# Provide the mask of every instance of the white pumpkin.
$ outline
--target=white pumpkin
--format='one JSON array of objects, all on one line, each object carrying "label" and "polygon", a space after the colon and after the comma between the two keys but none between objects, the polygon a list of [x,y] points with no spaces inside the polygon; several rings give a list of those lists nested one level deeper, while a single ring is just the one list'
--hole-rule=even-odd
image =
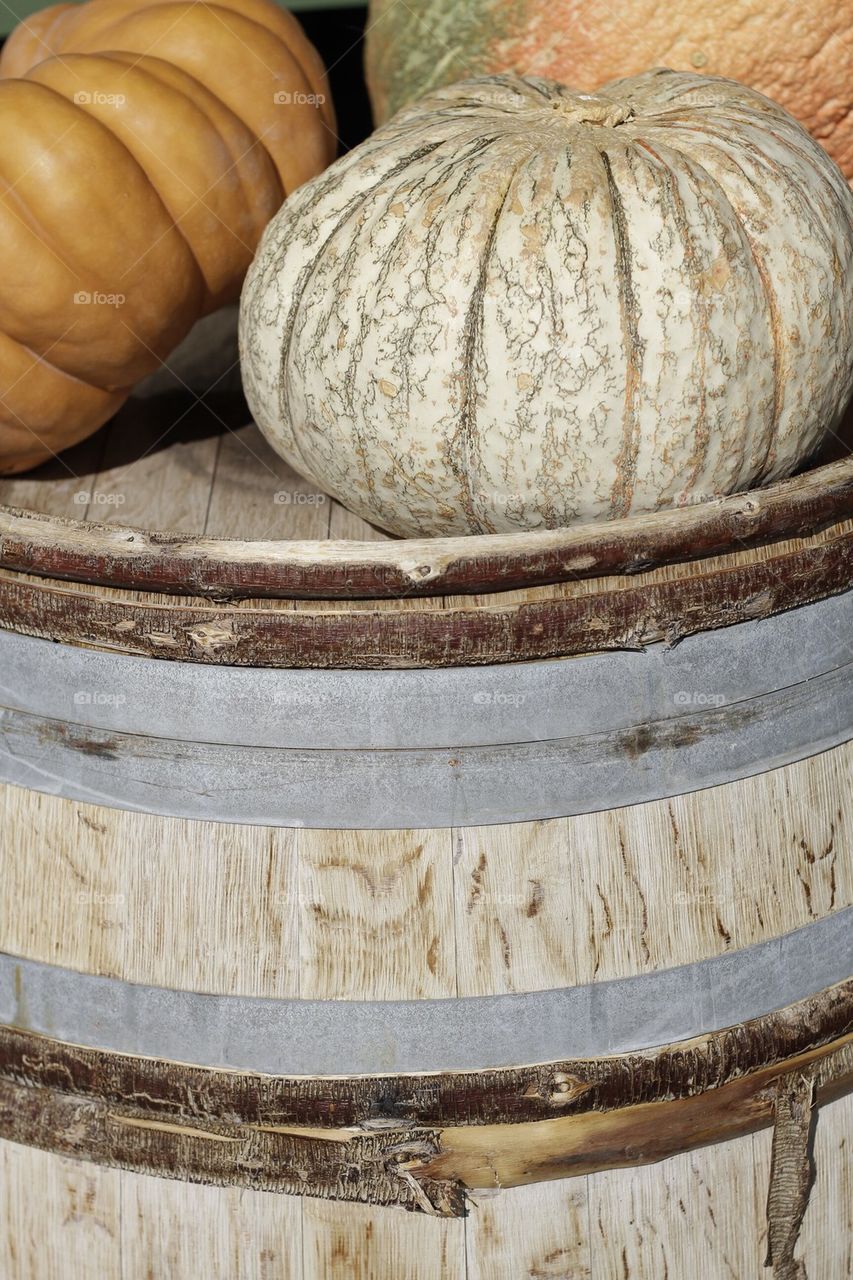
[{"label": "white pumpkin", "polygon": [[363,517],[399,535],[505,532],[612,518],[734,492],[791,473],[838,422],[853,385],[853,194],[834,163],[791,117],[760,94],[729,81],[658,69],[585,95],[541,79],[494,76],[451,86],[402,111],[357,149],[292,195],[268,228],[243,289],[240,347],[248,402],[269,441],[295,468]]}]

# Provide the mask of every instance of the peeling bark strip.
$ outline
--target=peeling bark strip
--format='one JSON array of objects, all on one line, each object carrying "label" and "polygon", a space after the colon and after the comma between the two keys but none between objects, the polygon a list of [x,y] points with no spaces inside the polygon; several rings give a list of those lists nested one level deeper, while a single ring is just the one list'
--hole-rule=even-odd
[{"label": "peeling bark strip", "polygon": [[492,664],[673,643],[692,634],[774,614],[843,593],[853,585],[853,523],[845,522],[768,558],[757,552],[702,564],[627,577],[602,579],[599,591],[582,585],[542,588],[538,599],[507,603],[500,593],[467,604],[439,599],[432,608],[379,601],[337,608],[287,601],[277,607],[244,605],[202,606],[191,600],[110,594],[0,571],[0,626],[29,635],[151,657],[229,665],[372,669]]},{"label": "peeling bark strip", "polygon": [[448,1128],[441,1131],[440,1152],[420,1165],[419,1175],[431,1179],[451,1178],[472,1189],[497,1186],[506,1187],[587,1174],[615,1168],[648,1164],[709,1144],[735,1139],[773,1123],[774,1082],[785,1068],[819,1069],[823,1102],[853,1089],[853,1048],[849,1040],[840,1050],[801,1055],[799,1059],[734,1080],[719,1088],[687,1098],[633,1105],[611,1112],[571,1115],[542,1123],[502,1126]]},{"label": "peeling bark strip", "polygon": [[[228,1105],[234,1073],[188,1068],[180,1064],[87,1051],[21,1033],[3,1032],[1,1044],[15,1033],[23,1043],[17,1070],[6,1062],[0,1077],[0,1137],[99,1164],[192,1181],[397,1206],[441,1216],[463,1216],[467,1190],[515,1185],[647,1162],[753,1131],[773,1121],[773,1082],[786,1070],[813,1070],[822,1101],[853,1088],[853,1046],[849,1038],[733,1080],[717,1089],[673,1101],[663,1074],[658,1079],[660,1102],[628,1104],[607,1112],[583,1112],[544,1122],[479,1126],[430,1126],[376,1115],[357,1124],[330,1128],[277,1122],[270,1114],[269,1099],[277,1080],[266,1076],[237,1076],[252,1104],[252,1117],[237,1116]],[[162,1085],[179,1092],[183,1100],[179,1113],[163,1108],[157,1092]],[[133,1085],[119,1101],[114,1097],[120,1071],[128,1072]],[[564,1091],[566,1110],[583,1091]],[[328,1081],[309,1081],[311,1087],[326,1087]]]},{"label": "peeling bark strip", "polygon": [[465,1190],[520,1184],[653,1161],[755,1130],[774,1121],[778,1081],[805,1074],[814,1079],[818,1100],[827,1101],[853,1087],[853,979],[800,1003],[737,1027],[643,1053],[479,1073],[319,1078],[289,1078],[206,1068],[74,1046],[14,1028],[0,1028],[0,1137],[76,1158],[172,1178],[398,1206],[452,1217],[465,1211]]},{"label": "peeling bark strip", "polygon": [[0,568],[76,582],[219,599],[260,598],[390,598],[510,589],[654,569],[659,566],[729,552],[739,554],[752,547],[786,539],[807,537],[853,514],[853,461],[851,457],[760,490],[682,509],[555,532],[377,543],[337,542],[247,542],[196,537],[78,521],[0,506]]},{"label": "peeling bark strip", "polygon": [[774,1280],[808,1280],[804,1263],[793,1258],[813,1179],[813,1169],[809,1145],[818,1085],[812,1068],[782,1078],[778,1083],[774,1105],[774,1125],[770,1180],[767,1205],[768,1249],[765,1267],[772,1267]]},{"label": "peeling bark strip", "polygon": [[[440,1129],[375,1121],[356,1128],[331,1130],[238,1123],[209,1111],[192,1124],[139,1114],[139,1108],[79,1097],[65,1089],[36,1089],[0,1078],[0,1137],[73,1158],[168,1178],[399,1207],[443,1217],[464,1217],[467,1192],[497,1186],[506,1187],[618,1167],[645,1164],[697,1147],[743,1135],[773,1122],[772,1101],[767,1072],[680,1103],[647,1104],[605,1114],[555,1120],[544,1124]],[[853,1053],[842,1051],[823,1055],[817,1073],[821,1101],[828,1101],[853,1088]],[[179,1078],[183,1070],[179,1064],[159,1063],[156,1067]]]},{"label": "peeling bark strip", "polygon": [[[78,1159],[133,1171],[212,1185],[237,1185],[251,1189],[401,1207],[448,1218],[464,1215],[464,1191],[450,1180],[416,1179],[409,1168],[437,1150],[439,1132],[401,1128],[329,1137],[305,1136],[252,1126],[238,1126],[211,1116],[192,1126],[140,1116],[130,1109],[60,1091],[37,1091],[0,1079],[0,1132],[3,1138]],[[164,1071],[181,1072],[177,1064],[161,1064]]]}]

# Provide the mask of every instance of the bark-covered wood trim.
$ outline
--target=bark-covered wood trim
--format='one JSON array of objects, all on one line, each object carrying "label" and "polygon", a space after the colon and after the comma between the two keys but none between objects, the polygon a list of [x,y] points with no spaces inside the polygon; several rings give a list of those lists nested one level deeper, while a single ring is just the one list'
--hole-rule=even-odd
[{"label": "bark-covered wood trim", "polygon": [[838,594],[853,586],[853,528],[846,522],[769,558],[764,556],[657,570],[631,578],[602,580],[601,588],[542,587],[539,598],[505,603],[500,594],[466,604],[438,599],[434,603],[398,601],[340,607],[295,601],[264,607],[240,603],[215,607],[173,597],[139,597],[0,571],[0,626],[29,635],[151,657],[229,665],[368,669],[492,664],[643,647],[656,642],[672,643],[688,635],[767,616]]},{"label": "bark-covered wood trim", "polygon": [[605,1169],[646,1164],[705,1145],[745,1135],[773,1123],[775,1084],[786,1070],[814,1068],[819,1103],[830,1101],[853,1088],[853,1054],[848,1043],[811,1054],[693,1097],[529,1124],[454,1128],[394,1123],[342,1130],[276,1127],[208,1117],[192,1123],[139,1116],[131,1107],[82,1098],[59,1090],[34,1089],[0,1077],[0,1137],[65,1156],[137,1172],[202,1183],[401,1207],[445,1217],[465,1216],[468,1192],[580,1175]]},{"label": "bark-covered wood trim", "polygon": [[78,582],[224,600],[242,598],[387,598],[506,590],[613,574],[630,574],[669,564],[737,551],[776,541],[808,536],[853,514],[853,456],[762,489],[696,506],[557,531],[389,542],[249,542],[208,538],[75,521],[0,505],[0,568]]},{"label": "bark-covered wood trim", "polygon": [[158,1060],[65,1044],[18,1027],[0,1026],[0,1076],[34,1088],[57,1089],[119,1105],[128,1102],[161,1118],[180,1120],[212,1113],[226,1115],[242,1123],[338,1128],[366,1124],[487,1125],[544,1120],[572,1114],[682,1098],[717,1089],[735,1079],[853,1037],[853,977],[802,1001],[745,1023],[666,1046],[640,1052],[481,1071],[321,1077],[287,1077],[187,1065],[168,1067]]},{"label": "bark-covered wood trim", "polygon": [[732,1029],[641,1054],[463,1075],[288,1080],[139,1058],[72,1046],[8,1027],[0,1030],[0,1137],[101,1164],[194,1181],[387,1204],[448,1216],[464,1214],[466,1191],[497,1185],[506,1186],[650,1161],[754,1130],[773,1121],[778,1081],[796,1071],[811,1071],[822,1102],[853,1087],[853,981],[791,1007]]},{"label": "bark-covered wood trim", "polygon": [[598,1172],[608,1169],[648,1164],[709,1144],[734,1139],[775,1123],[779,1083],[788,1073],[815,1072],[819,1101],[825,1103],[853,1089],[853,1044],[849,1039],[836,1048],[809,1053],[729,1082],[720,1088],[686,1098],[633,1105],[610,1112],[585,1113],[544,1122],[505,1126],[447,1128],[440,1131],[438,1153],[427,1156],[416,1166],[415,1174],[433,1184],[450,1182],[469,1190],[495,1186],[507,1187]]},{"label": "bark-covered wood trim", "polygon": [[[471,1076],[467,1082],[484,1102],[499,1078],[514,1078],[516,1099],[539,1102],[548,1119],[521,1119],[510,1109],[487,1125],[451,1114],[431,1121],[417,1111],[432,1111],[442,1093],[443,1078],[292,1080],[206,1069],[79,1048],[8,1028],[0,1031],[0,1137],[82,1160],[172,1178],[398,1206],[445,1216],[462,1216],[469,1189],[505,1187],[625,1165],[644,1164],[757,1129],[773,1121],[778,1082],[795,1071],[813,1072],[820,1102],[853,1088],[853,1032],[834,1037],[850,995],[848,984],[754,1023],[643,1055]],[[620,1093],[606,1106],[592,1068],[619,1078]],[[276,1095],[283,1086],[304,1103],[289,1120]],[[388,1106],[389,1094],[403,1088],[403,1106]],[[546,1072],[549,1096],[539,1093]],[[318,1117],[314,1103],[325,1100]]]}]

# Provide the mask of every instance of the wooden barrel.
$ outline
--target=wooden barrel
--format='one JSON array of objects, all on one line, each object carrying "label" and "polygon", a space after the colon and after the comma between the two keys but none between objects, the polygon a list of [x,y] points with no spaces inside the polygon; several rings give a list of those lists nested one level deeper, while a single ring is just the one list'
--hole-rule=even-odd
[{"label": "wooden barrel", "polygon": [[109,430],[34,476],[0,483],[0,766],[5,892],[0,903],[0,1273],[14,1280],[82,1274],[129,1277],[435,1277],[764,1275],[830,1280],[853,1273],[849,1151],[853,1070],[853,463],[848,450],[773,488],[594,529],[434,542],[389,542],[299,479],[267,450],[226,379],[199,403],[216,324],[183,354],[177,378],[149,384]]}]

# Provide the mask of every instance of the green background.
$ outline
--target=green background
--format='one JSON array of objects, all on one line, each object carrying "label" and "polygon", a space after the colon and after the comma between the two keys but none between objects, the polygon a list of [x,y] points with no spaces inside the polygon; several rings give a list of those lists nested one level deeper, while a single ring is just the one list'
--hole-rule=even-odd
[{"label": "green background", "polygon": [[[22,19],[42,8],[48,7],[48,0],[0,0],[0,35],[6,35]],[[327,8],[340,8],[352,4],[355,0],[286,0],[279,0],[282,6],[294,10],[317,10]]]}]

